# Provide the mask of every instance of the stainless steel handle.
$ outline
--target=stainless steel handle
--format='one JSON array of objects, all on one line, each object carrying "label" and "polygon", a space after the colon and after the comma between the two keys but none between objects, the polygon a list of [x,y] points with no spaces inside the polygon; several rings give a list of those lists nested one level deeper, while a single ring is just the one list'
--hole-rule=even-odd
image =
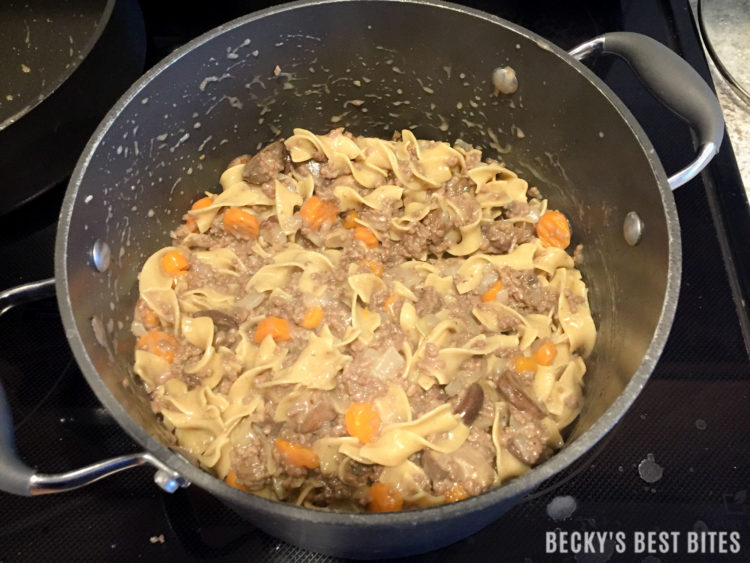
[{"label": "stainless steel handle", "polygon": [[[153,479],[164,490],[171,493],[181,487],[187,486],[189,482],[147,452],[142,452],[109,459],[75,470],[58,474],[48,474],[40,473],[25,464],[17,455],[11,410],[0,381],[0,490],[18,495],[29,496],[62,492],[85,486],[108,476],[133,467],[149,464],[157,469]],[[0,292],[0,316],[18,305],[53,296],[55,289],[55,279],[48,279],[26,284]]]},{"label": "stainless steel handle", "polygon": [[165,491],[171,493],[188,484],[186,480],[163,464],[146,451],[133,454],[112,458],[73,471],[57,474],[49,474],[33,473],[29,480],[28,495],[33,496],[45,494],[64,492],[88,485],[109,476],[124,470],[148,464],[154,466],[157,470],[154,476],[154,481]]},{"label": "stainless steel handle", "polygon": [[579,61],[596,54],[614,54],[625,60],[645,85],[662,103],[685,121],[697,132],[699,139],[698,153],[694,160],[681,170],[669,177],[669,185],[672,190],[686,183],[698,174],[718,152],[724,133],[724,120],[720,104],[708,85],[688,63],[667,47],[647,36],[628,32],[616,32],[602,35],[580,45],[568,53]]}]

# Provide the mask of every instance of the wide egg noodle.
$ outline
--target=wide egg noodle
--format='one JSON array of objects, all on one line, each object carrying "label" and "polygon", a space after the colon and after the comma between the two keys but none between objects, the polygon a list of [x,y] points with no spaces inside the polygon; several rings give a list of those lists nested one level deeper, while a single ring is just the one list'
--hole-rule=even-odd
[{"label": "wide egg noodle", "polygon": [[497,486],[511,478],[522,475],[530,469],[528,465],[525,464],[514,456],[501,444],[500,433],[507,423],[508,413],[508,405],[503,401],[494,402],[494,416],[492,428],[492,438],[496,453],[496,462]]},{"label": "wide egg noodle", "polygon": [[437,355],[442,362],[443,367],[430,372],[441,385],[449,383],[458,375],[461,364],[472,357],[489,355],[501,348],[515,347],[518,343],[518,335],[510,335],[498,334],[490,336],[480,334],[470,339],[462,347],[443,347]]},{"label": "wide egg noodle", "polygon": [[404,189],[393,185],[383,185],[374,189],[365,196],[363,196],[356,190],[350,186],[340,185],[334,188],[334,194],[339,201],[339,206],[342,211],[346,211],[356,209],[358,205],[363,205],[379,211],[384,209],[395,202],[401,202]]},{"label": "wide egg noodle", "polygon": [[310,389],[331,390],[336,387],[335,377],[344,367],[351,357],[340,353],[338,349],[335,337],[328,330],[324,329],[319,336],[311,332],[309,338],[307,346],[301,351],[297,360],[288,368],[279,370],[269,382],[255,384],[260,388],[282,385],[300,384]]},{"label": "wide egg noodle", "polygon": [[144,383],[147,392],[151,392],[164,383],[164,382],[170,375],[170,364],[163,358],[155,354],[142,350],[136,350],[135,354],[134,373],[138,375]]},{"label": "wide egg noodle", "polygon": [[[558,309],[558,315],[560,324],[570,342],[571,350],[580,350],[584,358],[592,352],[596,337],[596,331],[588,304],[587,289],[581,278],[579,270],[559,268],[549,284],[559,290]],[[583,301],[576,306],[575,312],[570,304],[566,290]]]},{"label": "wide egg noodle", "polygon": [[162,258],[167,254],[171,252],[178,252],[189,257],[189,253],[185,249],[169,246],[159,250],[150,256],[146,261],[138,277],[139,281],[139,293],[142,295],[150,291],[170,290],[173,285],[173,277],[165,272],[161,264]]},{"label": "wide egg noodle", "polygon": [[[298,269],[303,271],[299,281],[300,290],[314,293],[324,289],[313,278],[315,274],[333,269],[335,265],[331,258],[322,253],[304,249],[298,245],[289,245],[288,249],[274,256],[274,263],[261,267],[251,278],[246,285],[245,290],[250,291],[267,292],[284,287],[293,270]],[[331,252],[331,256],[337,256]]]},{"label": "wide egg noodle", "polygon": [[429,477],[425,474],[424,470],[412,461],[407,460],[402,463],[394,467],[386,467],[380,475],[379,482],[386,483],[393,485],[399,491],[405,502],[418,507],[436,506],[445,503],[445,497],[441,496],[433,495],[424,489],[424,484],[429,484]]},{"label": "wide egg noodle", "polygon": [[491,181],[494,181],[497,175],[503,172],[505,168],[499,164],[495,163],[481,165],[472,169],[467,172],[467,176],[476,184],[476,192],[479,192],[484,185]]},{"label": "wide egg noodle", "polygon": [[[409,422],[385,425],[379,437],[371,443],[363,445],[344,444],[340,448],[340,452],[361,463],[375,463],[386,466],[396,466],[404,462],[411,455],[425,448],[429,448],[442,453],[451,453],[460,447],[468,437],[469,428],[461,422],[460,417],[452,413],[450,405],[444,404],[423,415],[419,419]],[[436,438],[439,434],[447,437]]]},{"label": "wide egg noodle", "polygon": [[182,319],[181,330],[182,335],[189,343],[203,351],[203,355],[198,361],[193,364],[186,364],[184,368],[185,373],[191,374],[195,374],[208,369],[210,367],[213,379],[221,379],[221,362],[214,362],[215,350],[212,344],[214,336],[214,323],[209,317],[202,317],[192,318],[186,317]]},{"label": "wide egg noodle", "polygon": [[302,196],[288,184],[293,184],[296,188],[296,182],[290,178],[287,178],[287,182],[282,182],[277,179],[274,183],[275,187],[275,203],[276,217],[283,233],[286,235],[291,235],[295,233],[298,227],[293,218],[295,207],[301,206],[303,202]]},{"label": "wide egg noodle", "polygon": [[382,424],[388,424],[404,422],[410,422],[412,419],[411,407],[403,387],[397,384],[393,384],[388,387],[386,394],[373,400],[378,411]]},{"label": "wide egg noodle", "polygon": [[559,248],[551,246],[546,247],[540,244],[539,245],[534,255],[533,261],[535,268],[542,271],[551,276],[560,268],[567,269],[574,269],[574,262],[571,256],[566,252]]},{"label": "wide egg noodle", "polygon": [[387,287],[384,281],[379,277],[374,274],[368,273],[362,274],[354,274],[348,276],[348,283],[355,295],[365,303],[370,303],[373,293],[380,291],[385,291]]},{"label": "wide egg noodle", "polygon": [[518,346],[523,351],[529,348],[534,341],[538,339],[545,339],[551,337],[551,325],[552,321],[550,317],[546,315],[534,314],[529,314],[524,317],[524,324],[522,328],[522,336]]},{"label": "wide egg noodle", "polygon": [[[413,455],[426,449],[449,454],[465,443],[470,430],[447,402],[416,418],[409,400],[413,392],[451,384],[452,394],[476,380],[495,407],[491,430],[497,485],[531,468],[513,456],[503,442],[516,430],[509,406],[486,374],[513,369],[513,353],[531,357],[540,345],[552,344],[556,352],[549,365],[539,365],[524,382],[524,391],[545,413],[538,421],[545,444],[555,450],[562,446],[561,431],[580,413],[585,363],[596,337],[585,285],[569,253],[535,238],[498,255],[487,249],[481,227],[498,222],[508,227],[526,222],[531,230],[547,209],[547,200],[527,199],[528,183],[499,163],[481,163],[481,152],[457,140],[456,145],[417,139],[409,128],[401,131],[399,141],[352,136],[338,128],[322,136],[300,128],[283,141],[294,165],[261,186],[243,180],[244,164],[228,167],[220,177],[221,193],[203,192],[212,199],[209,205],[189,212],[198,230],[181,238],[180,245],[162,248],[147,259],[139,276],[139,295],[159,318],[160,330],[171,332],[180,339],[179,370],[159,355],[136,349],[134,369],[152,398],[152,404],[188,455],[223,479],[232,470],[233,448],[254,441],[269,479],[251,488],[258,495],[314,507],[314,490],[327,486],[325,477],[333,476],[346,483],[364,465],[380,465],[377,480],[397,488],[409,508],[442,504],[446,498],[432,493],[430,479]],[[340,427],[352,399],[342,384],[347,364],[363,351],[390,354],[390,363],[398,360],[395,375],[381,376],[384,391],[370,399],[382,422],[373,442],[363,444],[356,437],[318,434],[304,444],[317,454],[321,466],[303,478],[286,476],[274,450],[274,436],[262,433],[263,424],[299,425],[292,412],[325,396],[337,416],[325,424]],[[520,312],[507,305],[506,294],[494,301],[479,302],[479,294],[506,268],[535,273],[540,287],[559,296],[555,307],[545,314]],[[281,251],[262,235],[239,245],[206,245],[207,237],[220,242],[217,216],[229,207],[246,209],[260,222],[275,218],[287,240]],[[339,215],[330,232],[334,240],[327,249],[304,226],[298,209],[317,193],[336,204]],[[426,216],[438,209],[447,227],[442,239],[447,257],[430,256],[429,245],[408,251],[408,259],[392,261],[393,249],[425,236]],[[382,245],[352,251],[339,243],[344,216],[371,231]],[[257,324],[270,315],[286,317],[292,339],[278,342],[269,335],[256,343]],[[170,251],[180,251],[199,273],[173,277],[162,270],[161,258]],[[461,201],[445,184],[460,174],[468,178],[471,201]],[[323,308],[324,320],[312,328],[304,328],[301,320],[313,305]],[[217,317],[205,311],[224,312],[241,323],[225,331]],[[381,276],[366,271],[362,266],[372,259],[385,265]],[[382,300],[397,298],[401,311],[394,319]],[[141,322],[132,324],[137,337],[147,331]],[[507,217],[508,205],[526,204]],[[367,498],[361,486],[352,498]],[[430,308],[421,308],[420,298],[427,299]],[[400,340],[388,342],[394,330]]]},{"label": "wide egg noodle", "polygon": [[457,290],[461,295],[477,288],[481,283],[486,263],[490,263],[498,272],[505,266],[518,270],[534,269],[533,257],[536,247],[534,243],[525,243],[518,246],[513,252],[503,255],[492,255],[480,253],[468,257],[458,270],[455,284]]},{"label": "wide egg noodle", "polygon": [[200,251],[193,251],[193,257],[210,267],[219,274],[230,276],[237,277],[246,271],[246,266],[232,250],[227,248],[217,248],[212,250]]}]

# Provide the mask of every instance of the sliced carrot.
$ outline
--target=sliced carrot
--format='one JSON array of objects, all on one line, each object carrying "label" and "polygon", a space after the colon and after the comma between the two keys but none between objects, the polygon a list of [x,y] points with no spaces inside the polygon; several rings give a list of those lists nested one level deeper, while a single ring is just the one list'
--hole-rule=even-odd
[{"label": "sliced carrot", "polygon": [[312,329],[316,328],[320,323],[323,319],[324,313],[322,308],[318,306],[315,306],[308,309],[301,324],[302,328]]},{"label": "sliced carrot", "polygon": [[259,223],[256,217],[249,212],[239,208],[231,208],[226,210],[223,221],[224,227],[226,231],[240,238],[247,239],[258,236],[259,230]]},{"label": "sliced carrot", "polygon": [[136,349],[146,351],[158,355],[168,362],[172,364],[179,345],[175,337],[168,333],[156,330],[152,330],[141,336],[136,343]]},{"label": "sliced carrot", "polygon": [[136,319],[147,329],[151,330],[160,326],[160,320],[157,314],[149,306],[143,298],[139,298],[136,303],[135,314]]},{"label": "sliced carrot", "polygon": [[377,276],[381,278],[384,271],[384,266],[381,262],[372,260],[362,260],[359,265],[367,267]]},{"label": "sliced carrot", "polygon": [[534,353],[533,358],[539,365],[548,366],[553,362],[556,356],[557,352],[556,348],[552,342],[547,341]]},{"label": "sliced carrot", "polygon": [[161,258],[161,265],[164,272],[169,275],[174,275],[182,271],[186,271],[189,267],[189,263],[186,257],[180,251],[171,251],[164,254]]},{"label": "sliced carrot", "polygon": [[448,492],[445,496],[446,502],[456,502],[465,499],[469,497],[469,495],[466,491],[460,484],[456,483]]},{"label": "sliced carrot", "polygon": [[245,487],[238,482],[236,473],[234,471],[230,471],[225,478],[225,482],[229,485],[233,487],[245,491]]},{"label": "sliced carrot", "polygon": [[364,243],[367,247],[373,248],[378,245],[378,240],[374,233],[364,226],[359,225],[354,228],[354,238]]},{"label": "sliced carrot", "polygon": [[203,209],[209,206],[213,203],[213,199],[209,196],[204,197],[199,199],[192,204],[191,210],[196,210]]},{"label": "sliced carrot", "polygon": [[264,340],[266,336],[271,335],[276,342],[290,340],[289,326],[288,321],[282,318],[270,316],[264,319],[259,322],[254,337],[255,343],[259,344]]},{"label": "sliced carrot", "polygon": [[305,467],[310,469],[314,469],[320,467],[320,461],[318,456],[312,449],[278,438],[274,442],[276,448],[290,464],[300,467]]},{"label": "sliced carrot", "polygon": [[381,427],[381,419],[378,411],[373,403],[362,402],[358,402],[350,405],[345,414],[345,427],[350,436],[358,438],[361,443],[370,443]]},{"label": "sliced carrot", "polygon": [[318,196],[312,196],[304,203],[300,209],[300,214],[305,221],[309,224],[312,229],[317,229],[326,222],[334,222],[338,215],[339,210],[333,202],[321,200]]},{"label": "sliced carrot", "polygon": [[571,239],[571,234],[570,227],[565,215],[558,211],[550,210],[545,213],[539,220],[536,227],[536,231],[541,240],[547,245],[564,249],[569,246]]},{"label": "sliced carrot", "polygon": [[537,368],[537,364],[534,358],[530,357],[522,356],[517,356],[514,361],[514,367],[515,371],[519,373],[525,371],[535,371]]},{"label": "sliced carrot", "polygon": [[356,219],[358,218],[358,214],[356,210],[351,210],[346,216],[344,220],[343,224],[346,229],[352,229],[357,226]]},{"label": "sliced carrot", "polygon": [[403,509],[403,498],[400,492],[393,485],[386,483],[376,482],[369,488],[368,493],[370,500],[367,506],[367,511],[376,513],[385,512],[391,512]]},{"label": "sliced carrot", "polygon": [[502,282],[503,281],[499,280],[481,295],[481,300],[484,302],[490,302],[495,300],[498,294],[503,288]]},{"label": "sliced carrot", "polygon": [[189,232],[194,233],[198,232],[198,226],[196,221],[192,216],[188,215],[186,215],[185,222],[187,228]]},{"label": "sliced carrot", "polygon": [[395,306],[397,301],[403,297],[397,294],[393,294],[388,297],[384,303],[384,308],[388,314],[395,323],[396,320],[396,311]]},{"label": "sliced carrot", "polygon": [[[213,203],[213,198],[206,196],[194,202],[191,207],[191,210],[198,210],[203,209],[207,207]],[[197,223],[194,217],[187,213],[185,221],[188,231],[194,233],[198,232],[198,228]]]}]

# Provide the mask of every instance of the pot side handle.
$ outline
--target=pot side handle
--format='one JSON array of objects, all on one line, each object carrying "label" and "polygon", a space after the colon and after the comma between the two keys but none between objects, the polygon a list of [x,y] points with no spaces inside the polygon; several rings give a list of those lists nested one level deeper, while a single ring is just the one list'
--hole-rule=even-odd
[{"label": "pot side handle", "polygon": [[594,54],[613,54],[625,60],[644,84],[662,103],[690,125],[698,134],[700,146],[697,157],[686,167],[669,177],[670,188],[674,190],[692,179],[706,166],[719,150],[724,133],[724,122],[722,110],[716,97],[708,85],[687,62],[663,44],[645,35],[629,32],[615,32],[602,35],[584,43],[569,51],[570,55],[580,61]]},{"label": "pot side handle", "polygon": [[[149,464],[157,468],[154,479],[162,489],[170,493],[189,483],[146,451],[109,459],[75,470],[58,474],[43,474],[28,466],[19,458],[16,449],[12,413],[1,381],[0,383],[0,490],[16,495],[29,496],[67,491],[87,485],[110,475],[129,468]],[[48,279],[23,285],[0,292],[0,316],[4,314],[17,305],[54,296],[55,292],[55,279]]]}]

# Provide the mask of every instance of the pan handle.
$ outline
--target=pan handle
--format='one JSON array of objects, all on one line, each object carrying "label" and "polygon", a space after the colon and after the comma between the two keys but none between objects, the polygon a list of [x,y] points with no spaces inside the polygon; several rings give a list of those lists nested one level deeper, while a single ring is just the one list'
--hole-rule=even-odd
[{"label": "pan handle", "polygon": [[[188,482],[149,453],[143,452],[113,458],[75,470],[58,474],[43,474],[28,466],[19,458],[16,449],[11,409],[0,381],[0,490],[22,496],[30,496],[67,491],[84,486],[123,470],[147,464],[154,466],[157,470],[154,477],[155,482],[164,490],[171,493],[183,486],[187,486]],[[55,296],[55,279],[47,279],[22,285],[0,292],[0,317],[17,305]]]},{"label": "pan handle", "polygon": [[572,49],[569,54],[580,61],[592,55],[605,53],[616,55],[625,60],[644,84],[662,103],[690,125],[697,132],[700,144],[697,157],[686,167],[669,177],[670,188],[674,190],[695,177],[717,153],[724,135],[724,122],[722,110],[716,97],[708,85],[688,63],[666,46],[651,38],[641,34],[629,32],[614,32],[599,36]]}]

